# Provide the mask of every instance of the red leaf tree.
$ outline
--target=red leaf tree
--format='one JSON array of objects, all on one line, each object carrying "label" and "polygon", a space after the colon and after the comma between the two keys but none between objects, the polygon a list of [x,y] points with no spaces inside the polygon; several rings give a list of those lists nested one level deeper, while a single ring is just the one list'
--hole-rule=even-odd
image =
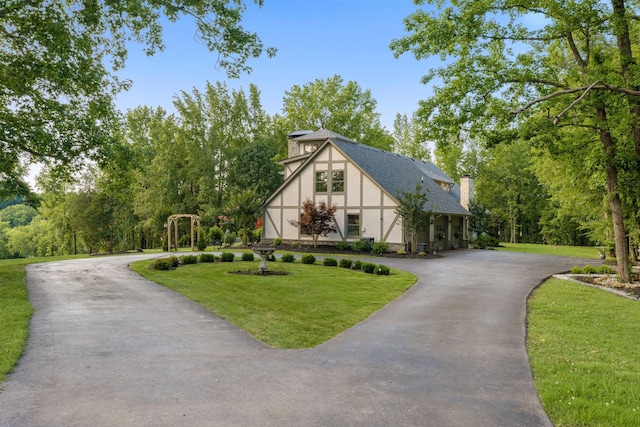
[{"label": "red leaf tree", "polygon": [[316,247],[319,236],[326,236],[330,233],[338,232],[335,223],[334,215],[337,208],[335,205],[329,207],[325,201],[320,201],[317,206],[315,202],[307,198],[302,206],[303,210],[299,220],[289,220],[290,225],[300,227],[302,231],[312,235],[314,246]]}]

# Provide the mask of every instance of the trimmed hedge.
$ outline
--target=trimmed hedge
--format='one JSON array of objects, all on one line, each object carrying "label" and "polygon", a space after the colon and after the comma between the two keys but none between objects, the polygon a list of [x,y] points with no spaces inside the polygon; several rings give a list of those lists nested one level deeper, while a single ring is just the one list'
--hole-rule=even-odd
[{"label": "trimmed hedge", "polygon": [[361,270],[362,268],[362,261],[358,260],[354,261],[351,267],[354,270]]},{"label": "trimmed hedge", "polygon": [[214,254],[206,253],[204,253],[199,256],[199,261],[202,263],[210,263],[215,262],[215,258],[216,258]]},{"label": "trimmed hedge", "polygon": [[378,265],[375,271],[376,274],[379,275],[389,275],[390,273],[390,268],[384,265]]},{"label": "trimmed hedge", "polygon": [[235,257],[235,254],[230,252],[222,252],[220,258],[221,262],[233,262]]},{"label": "trimmed hedge", "polygon": [[153,263],[150,264],[149,269],[154,270],[166,271],[174,269],[174,267],[172,267],[172,263],[170,259],[168,258],[163,258],[155,260]]},{"label": "trimmed hedge", "polygon": [[295,261],[295,258],[293,254],[291,253],[286,253],[282,255],[281,259],[283,262],[287,262],[290,263]]},{"label": "trimmed hedge", "polygon": [[338,263],[336,259],[332,258],[325,258],[323,261],[323,265],[325,266],[329,266],[334,267],[338,265]]},{"label": "trimmed hedge", "polygon": [[352,260],[348,259],[340,259],[339,262],[339,267],[345,268],[349,269],[352,268],[353,262]]},{"label": "trimmed hedge", "polygon": [[243,252],[241,257],[242,261],[253,261],[254,259],[254,254],[249,252]]},{"label": "trimmed hedge", "polygon": [[376,242],[371,245],[371,252],[375,254],[384,254],[389,248],[389,244],[383,241],[381,242]]},{"label": "trimmed hedge", "polygon": [[315,256],[311,254],[303,254],[301,258],[301,262],[304,264],[314,264],[316,260]]},{"label": "trimmed hedge", "polygon": [[372,274],[375,272],[376,266],[375,264],[367,262],[363,262],[365,263],[362,263],[362,269],[365,273]]},{"label": "trimmed hedge", "polygon": [[198,257],[195,255],[184,255],[180,257],[180,263],[184,265],[195,264],[198,262]]}]

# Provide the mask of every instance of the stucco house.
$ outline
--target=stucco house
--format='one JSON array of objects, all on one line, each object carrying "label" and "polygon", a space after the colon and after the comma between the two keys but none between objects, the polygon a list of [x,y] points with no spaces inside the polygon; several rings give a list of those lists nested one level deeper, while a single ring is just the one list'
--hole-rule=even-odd
[{"label": "stucco house", "polygon": [[288,137],[288,158],[283,161],[285,182],[265,201],[263,215],[263,240],[270,240],[279,238],[286,242],[312,242],[312,237],[299,228],[291,225],[289,221],[299,219],[303,202],[308,198],[317,202],[323,200],[329,205],[336,205],[335,223],[338,231],[320,239],[319,243],[334,244],[341,241],[352,241],[364,238],[387,242],[392,249],[404,248],[406,244],[402,227],[402,218],[394,212],[398,204],[397,195],[401,192],[415,192],[416,184],[420,183],[426,191],[429,199],[424,209],[433,211],[431,219],[420,232],[418,250],[425,251],[468,246],[468,204],[473,195],[473,181],[468,177],[462,177],[462,188],[433,164],[364,145],[326,129],[314,132],[306,131],[292,132]]}]

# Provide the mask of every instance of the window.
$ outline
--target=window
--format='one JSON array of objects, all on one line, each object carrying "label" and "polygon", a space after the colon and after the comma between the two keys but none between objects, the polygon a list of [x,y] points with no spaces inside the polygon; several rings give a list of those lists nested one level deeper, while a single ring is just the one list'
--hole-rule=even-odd
[{"label": "window", "polygon": [[316,192],[327,192],[328,186],[328,173],[325,171],[319,171],[321,172],[316,172],[316,176],[315,185]]},{"label": "window", "polygon": [[332,171],[332,191],[335,192],[344,192],[344,172],[343,170],[339,170],[337,171]]},{"label": "window", "polygon": [[360,236],[360,214],[347,214],[347,236],[356,237]]}]

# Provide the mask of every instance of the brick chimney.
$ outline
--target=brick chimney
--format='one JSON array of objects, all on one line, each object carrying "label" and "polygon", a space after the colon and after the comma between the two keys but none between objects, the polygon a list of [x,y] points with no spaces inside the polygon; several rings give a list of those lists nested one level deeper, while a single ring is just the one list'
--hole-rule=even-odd
[{"label": "brick chimney", "polygon": [[461,206],[468,210],[470,202],[474,199],[475,194],[475,190],[474,181],[469,175],[466,174],[460,177],[460,202]]}]

